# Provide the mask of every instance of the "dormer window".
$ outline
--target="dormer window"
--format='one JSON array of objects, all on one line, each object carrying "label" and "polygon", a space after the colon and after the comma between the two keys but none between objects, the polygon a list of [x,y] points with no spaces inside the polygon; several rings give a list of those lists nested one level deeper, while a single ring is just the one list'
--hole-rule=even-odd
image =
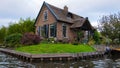
[{"label": "dormer window", "polygon": [[48,11],[46,11],[48,10],[44,11],[44,21],[48,20]]},{"label": "dormer window", "polygon": [[67,15],[67,19],[71,20],[73,18],[73,14],[72,13],[68,13]]}]

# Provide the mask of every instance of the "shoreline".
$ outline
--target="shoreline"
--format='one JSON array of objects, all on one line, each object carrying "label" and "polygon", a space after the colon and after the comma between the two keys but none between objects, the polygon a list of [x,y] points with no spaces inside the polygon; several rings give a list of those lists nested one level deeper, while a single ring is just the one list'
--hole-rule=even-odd
[{"label": "shoreline", "polygon": [[62,53],[48,54],[32,54],[28,53],[18,52],[14,50],[0,48],[0,52],[10,55],[14,57],[18,57],[17,58],[22,60],[25,61],[31,62],[38,61],[69,61],[81,59],[87,59],[94,58],[103,57],[104,53],[104,51],[89,52],[85,52],[75,53]]}]

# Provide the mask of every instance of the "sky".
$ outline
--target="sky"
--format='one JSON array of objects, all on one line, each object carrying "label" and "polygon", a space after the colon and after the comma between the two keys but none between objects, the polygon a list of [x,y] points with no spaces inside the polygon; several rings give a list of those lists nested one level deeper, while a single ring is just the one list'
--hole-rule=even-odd
[{"label": "sky", "polygon": [[100,18],[104,15],[109,15],[111,14],[120,12],[120,0],[0,0],[0,27],[3,26],[7,26],[10,24],[8,23],[14,22],[18,22],[20,18],[26,19],[26,18],[30,17],[31,19],[36,18],[44,1],[55,6],[64,9],[62,8],[66,5],[67,6],[69,11],[76,14],[81,16],[84,17],[88,17],[90,21],[93,26],[97,26]]}]

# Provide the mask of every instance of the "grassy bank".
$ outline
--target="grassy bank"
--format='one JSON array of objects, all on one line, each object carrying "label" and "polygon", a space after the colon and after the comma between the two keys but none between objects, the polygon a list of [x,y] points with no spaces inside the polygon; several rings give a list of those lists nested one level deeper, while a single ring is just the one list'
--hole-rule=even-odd
[{"label": "grassy bank", "polygon": [[85,52],[91,52],[95,51],[93,48],[88,45],[79,45],[65,44],[39,44],[39,45],[25,46],[14,49],[17,51],[29,53],[34,54],[39,54],[52,53],[72,53]]}]

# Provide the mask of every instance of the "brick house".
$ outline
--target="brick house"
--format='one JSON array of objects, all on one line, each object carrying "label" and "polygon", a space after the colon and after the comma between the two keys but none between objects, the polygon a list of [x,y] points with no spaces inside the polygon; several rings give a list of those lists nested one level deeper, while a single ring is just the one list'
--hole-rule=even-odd
[{"label": "brick house", "polygon": [[82,36],[82,39],[88,39],[88,37],[92,34],[93,28],[90,23],[87,17],[85,18],[75,14],[68,11],[68,7],[66,6],[65,5],[63,9],[61,9],[59,8],[49,4],[45,2],[44,2],[40,10],[36,19],[35,24],[36,29],[35,32],[36,34],[41,36],[43,39],[46,38],[56,38],[58,40],[68,39],[70,41],[74,41],[74,40],[79,38],[78,36],[78,32],[82,32],[84,36]]}]

